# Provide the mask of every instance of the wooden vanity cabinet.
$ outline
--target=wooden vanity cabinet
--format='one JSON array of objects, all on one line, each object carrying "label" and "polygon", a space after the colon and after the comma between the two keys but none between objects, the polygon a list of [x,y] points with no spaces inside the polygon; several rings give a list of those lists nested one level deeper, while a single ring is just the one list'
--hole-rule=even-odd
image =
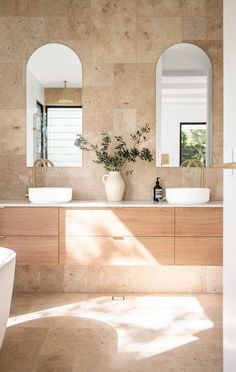
[{"label": "wooden vanity cabinet", "polygon": [[0,245],[6,247],[13,249],[16,253],[17,260],[17,264],[47,264],[58,263],[58,208],[19,207],[0,208]]},{"label": "wooden vanity cabinet", "polygon": [[202,265],[217,266],[223,264],[223,208],[208,208],[175,208],[175,265]]},{"label": "wooden vanity cabinet", "polygon": [[80,265],[145,265],[168,264],[174,264],[174,208],[146,208],[133,207],[129,208],[86,208],[76,209],[60,208],[60,219],[59,263],[70,264],[76,263]]},{"label": "wooden vanity cabinet", "polygon": [[182,208],[162,207],[88,208],[8,207],[0,209],[0,246],[9,247],[17,252],[17,264],[67,264],[103,266],[110,265],[173,265],[222,265],[223,247],[223,209],[214,207],[193,208],[189,207]]}]

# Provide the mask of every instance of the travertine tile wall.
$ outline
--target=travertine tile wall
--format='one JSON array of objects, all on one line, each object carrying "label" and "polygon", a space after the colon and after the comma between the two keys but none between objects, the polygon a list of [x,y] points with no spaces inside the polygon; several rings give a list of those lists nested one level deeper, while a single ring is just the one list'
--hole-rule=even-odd
[{"label": "travertine tile wall", "polygon": [[95,266],[57,265],[29,265],[27,266],[17,266],[14,285],[14,292],[66,292],[111,293],[118,293],[122,294],[127,293],[222,293],[222,284],[223,280],[222,267],[216,266],[168,266],[164,265],[150,266]]},{"label": "travertine tile wall", "polygon": [[[83,64],[83,120],[84,134],[95,140],[99,131],[107,130],[111,133],[129,133],[149,121],[152,129],[149,145],[155,152],[155,71],[156,61],[165,48],[175,43],[184,41],[198,45],[206,51],[212,60],[213,70],[213,159],[218,162],[222,157],[222,97],[223,93],[222,56],[222,0],[36,0],[0,0],[0,158],[0,198],[9,199],[24,198],[26,189],[30,182],[31,170],[26,168],[26,148],[25,77],[26,63],[32,52],[45,43],[54,42],[63,43],[77,52]],[[49,169],[47,180],[41,175],[40,184],[73,186],[74,198],[87,199],[104,199],[104,193],[101,177],[104,173],[103,168],[93,163],[91,154],[84,154],[82,168]],[[152,189],[156,176],[162,176],[164,186],[198,185],[200,176],[198,169],[193,169],[188,175],[184,169],[157,169],[154,164],[137,163],[134,175],[127,178],[125,199],[151,199]],[[212,199],[222,199],[222,172],[208,169],[206,173],[206,185],[212,189]]]}]

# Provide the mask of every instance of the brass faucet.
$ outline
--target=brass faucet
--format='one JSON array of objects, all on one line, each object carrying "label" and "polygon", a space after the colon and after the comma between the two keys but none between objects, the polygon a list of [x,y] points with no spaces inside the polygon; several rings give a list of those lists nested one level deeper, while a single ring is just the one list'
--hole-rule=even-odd
[{"label": "brass faucet", "polygon": [[47,171],[48,165],[51,165],[49,166],[54,167],[54,165],[51,160],[45,159],[39,158],[41,159],[36,159],[33,165],[32,170],[32,187],[36,187],[36,168],[40,166],[43,166],[45,170],[46,173]]},{"label": "brass faucet", "polygon": [[181,167],[187,167],[187,171],[188,173],[191,165],[195,165],[195,167],[199,167],[201,168],[200,179],[200,187],[203,188],[204,186],[204,166],[203,162],[199,159],[188,159],[184,161],[183,161],[181,165]]}]

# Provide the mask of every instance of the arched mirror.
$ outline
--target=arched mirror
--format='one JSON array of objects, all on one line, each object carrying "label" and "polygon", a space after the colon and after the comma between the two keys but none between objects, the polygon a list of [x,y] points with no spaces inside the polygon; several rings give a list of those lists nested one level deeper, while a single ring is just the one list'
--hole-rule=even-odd
[{"label": "arched mirror", "polygon": [[31,56],[27,64],[26,76],[27,82],[26,91],[27,101],[27,166],[32,166],[35,160],[41,158],[51,160],[55,166],[61,167],[82,166],[82,157],[81,150],[74,145],[77,134],[82,133],[82,66],[78,55],[71,49],[63,44],[51,43],[38,48]]},{"label": "arched mirror", "polygon": [[212,67],[210,59],[204,51],[197,46],[186,43],[181,43],[172,46],[165,50],[157,62],[156,71],[156,98],[157,138],[156,142],[157,146],[157,166],[170,167],[177,167],[185,165],[191,160],[196,160],[198,161],[190,163],[194,166],[200,165],[207,166],[211,163],[212,153]]}]

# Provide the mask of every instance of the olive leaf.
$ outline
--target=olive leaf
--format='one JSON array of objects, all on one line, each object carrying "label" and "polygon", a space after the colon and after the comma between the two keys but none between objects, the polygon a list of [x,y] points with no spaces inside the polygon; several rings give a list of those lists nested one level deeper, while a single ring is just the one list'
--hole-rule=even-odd
[{"label": "olive leaf", "polygon": [[[153,158],[151,151],[146,147],[142,147],[141,144],[147,140],[147,135],[150,131],[149,123],[145,125],[145,126],[138,130],[134,133],[129,135],[133,143],[133,144],[129,149],[122,135],[114,136],[115,145],[114,149],[112,153],[110,153],[110,146],[112,142],[111,136],[106,132],[100,132],[101,140],[100,144],[93,144],[88,141],[85,137],[80,134],[77,137],[75,141],[75,146],[79,147],[81,150],[94,152],[96,156],[96,160],[93,161],[99,164],[102,164],[107,171],[121,171],[122,167],[127,163],[134,163],[138,158],[144,161],[152,162]],[[132,174],[134,170],[130,170],[125,173]]]}]

